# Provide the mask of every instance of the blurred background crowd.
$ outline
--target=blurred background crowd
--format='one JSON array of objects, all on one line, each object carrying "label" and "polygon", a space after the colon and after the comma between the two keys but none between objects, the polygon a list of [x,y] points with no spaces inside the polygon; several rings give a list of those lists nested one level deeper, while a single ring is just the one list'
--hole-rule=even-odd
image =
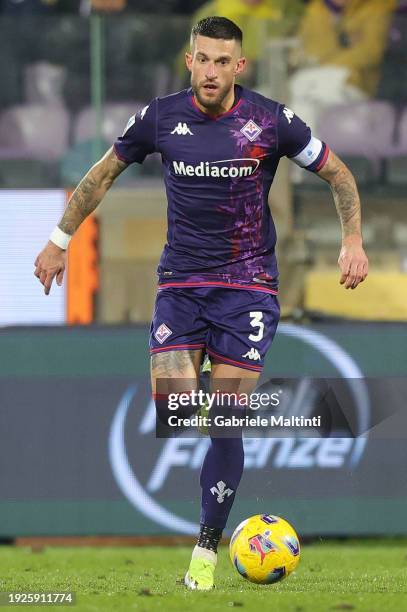
[{"label": "blurred background crowd", "polygon": [[[404,197],[407,180],[407,0],[163,0],[153,3],[149,0],[0,0],[0,188],[73,188],[93,161],[121,134],[128,118],[152,99],[188,86],[188,74],[183,63],[191,25],[202,17],[217,14],[233,19],[244,31],[244,53],[249,60],[247,73],[240,82],[287,104],[349,164],[358,181],[365,207],[365,244],[374,248],[371,254],[379,278],[369,280],[370,297],[363,296],[360,304],[335,294],[326,305],[320,303],[336,271],[338,227],[332,207],[328,207],[326,188],[314,177],[283,164],[270,199],[279,229],[282,266],[287,283],[281,298],[286,312],[321,310],[332,314],[361,317],[406,318],[407,289],[404,276],[389,283],[382,272],[398,274],[407,271],[407,227]],[[123,252],[120,269],[115,267],[112,278],[122,277],[124,287],[135,271],[135,259],[140,258],[140,273],[154,282],[154,269],[165,234],[163,195],[159,196],[163,226],[152,223],[153,238],[134,257]],[[152,207],[156,187],[162,194],[160,157],[152,155],[142,167],[132,167],[119,178],[119,187],[132,190],[133,201],[149,180],[151,187],[141,206]],[[123,297],[124,306],[110,314],[100,306],[103,320],[149,320],[154,292],[153,284],[146,300],[144,296]],[[397,286],[397,297],[391,298],[389,286]],[[104,259],[107,242],[99,254]],[[142,299],[146,307],[133,306]]]}]

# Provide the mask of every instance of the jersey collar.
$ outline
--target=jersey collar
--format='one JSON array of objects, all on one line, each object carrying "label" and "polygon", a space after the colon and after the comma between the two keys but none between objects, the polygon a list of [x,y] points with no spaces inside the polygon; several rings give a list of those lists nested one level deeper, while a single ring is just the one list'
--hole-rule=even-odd
[{"label": "jersey collar", "polygon": [[235,98],[233,106],[227,111],[218,115],[214,116],[204,112],[199,107],[196,103],[192,88],[189,88],[188,91],[189,98],[194,110],[207,119],[214,120],[218,120],[231,114],[239,107],[243,100],[242,93],[242,87],[239,85],[235,85]]}]

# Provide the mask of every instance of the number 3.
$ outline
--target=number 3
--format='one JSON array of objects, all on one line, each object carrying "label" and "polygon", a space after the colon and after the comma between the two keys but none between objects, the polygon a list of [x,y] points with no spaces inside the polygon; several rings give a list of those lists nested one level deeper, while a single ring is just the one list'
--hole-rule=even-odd
[{"label": "number 3", "polygon": [[251,318],[250,325],[255,328],[259,328],[257,334],[251,334],[248,336],[249,340],[256,342],[262,340],[264,333],[264,323],[262,322],[263,314],[261,311],[249,312]]}]

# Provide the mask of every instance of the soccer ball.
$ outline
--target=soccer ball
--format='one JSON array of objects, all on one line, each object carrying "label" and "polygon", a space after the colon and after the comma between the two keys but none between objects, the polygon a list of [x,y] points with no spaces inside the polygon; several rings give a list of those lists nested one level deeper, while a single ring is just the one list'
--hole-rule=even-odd
[{"label": "soccer ball", "polygon": [[249,581],[260,584],[272,584],[285,578],[295,569],[299,562],[300,556],[300,546],[297,534],[291,525],[285,520],[277,516],[261,514],[253,516],[240,523],[236,528],[231,538],[229,550],[232,563],[239,573]]}]

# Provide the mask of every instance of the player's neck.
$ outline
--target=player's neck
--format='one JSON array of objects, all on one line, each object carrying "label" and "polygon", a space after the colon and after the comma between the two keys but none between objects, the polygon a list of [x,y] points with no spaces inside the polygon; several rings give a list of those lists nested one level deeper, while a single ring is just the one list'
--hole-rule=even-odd
[{"label": "player's neck", "polygon": [[201,104],[197,98],[194,93],[194,98],[196,106],[203,112],[208,115],[212,117],[221,115],[228,112],[235,104],[235,88],[233,87],[218,107],[208,109],[208,108]]}]

